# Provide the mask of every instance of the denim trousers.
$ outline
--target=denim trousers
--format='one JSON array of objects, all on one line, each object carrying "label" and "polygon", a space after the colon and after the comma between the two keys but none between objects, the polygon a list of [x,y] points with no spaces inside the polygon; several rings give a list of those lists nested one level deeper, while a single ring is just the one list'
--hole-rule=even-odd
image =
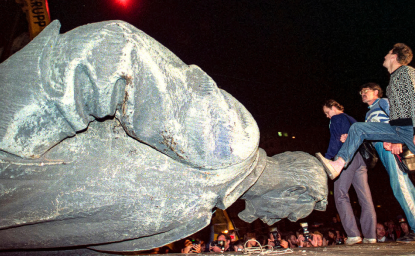
[{"label": "denim trousers", "polygon": [[338,211],[343,227],[348,237],[356,237],[360,236],[360,232],[356,220],[350,201],[349,192],[351,184],[353,186],[357,195],[359,203],[361,207],[360,224],[363,236],[370,239],[376,238],[376,214],[370,190],[368,183],[367,168],[361,155],[357,153],[348,167],[342,171],[339,177],[334,181],[334,197],[337,211]]},{"label": "denim trousers", "polygon": [[374,145],[378,153],[380,159],[389,175],[390,179],[390,184],[394,195],[397,200],[401,206],[406,216],[407,221],[411,229],[411,230],[415,231],[415,188],[413,184],[409,178],[408,174],[401,171],[398,165],[394,156],[391,152],[384,149],[382,142],[375,142]]},{"label": "denim trousers", "polygon": [[340,149],[336,156],[336,160],[339,156],[346,162],[346,166],[350,162],[354,155],[357,150],[364,140],[373,141],[379,141],[395,143],[401,143],[406,144],[411,152],[415,153],[415,146],[413,142],[413,126],[392,126],[387,123],[363,122],[355,122],[350,128],[348,132],[348,136],[345,142]]}]

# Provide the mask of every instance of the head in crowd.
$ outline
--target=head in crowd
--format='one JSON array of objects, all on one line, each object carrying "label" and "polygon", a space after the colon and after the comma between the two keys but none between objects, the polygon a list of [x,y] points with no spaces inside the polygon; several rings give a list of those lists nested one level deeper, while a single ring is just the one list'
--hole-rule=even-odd
[{"label": "head in crowd", "polygon": [[244,241],[240,239],[241,240],[236,241],[233,245],[233,250],[237,252],[242,252],[244,248],[245,243]]},{"label": "head in crowd", "polygon": [[328,237],[333,240],[337,239],[336,238],[336,231],[334,229],[330,229],[329,231],[328,229]]},{"label": "head in crowd", "polygon": [[295,236],[294,232],[289,232],[286,237],[287,241],[291,244],[289,245],[296,246],[298,241],[296,235]]},{"label": "head in crowd", "polygon": [[230,237],[232,243],[233,242],[234,242],[238,240],[238,238],[235,230],[229,230],[228,233]]},{"label": "head in crowd", "polygon": [[225,241],[225,248],[228,248],[231,240],[229,235],[225,233],[220,233],[217,238],[218,241]]},{"label": "head in crowd", "polygon": [[164,246],[162,247],[161,247],[158,253],[159,254],[166,254],[171,252],[171,248],[167,247],[169,246]]},{"label": "head in crowd", "polygon": [[380,239],[384,237],[386,233],[385,229],[383,224],[379,223],[377,223],[376,228],[376,233],[377,239]]},{"label": "head in crowd", "polygon": [[387,223],[387,226],[388,230],[393,230],[395,228],[395,224],[393,220],[389,220]]},{"label": "head in crowd", "polygon": [[246,237],[247,243],[246,242],[246,247],[254,247],[258,246],[257,242],[256,241],[256,234],[254,233],[247,233]]},{"label": "head in crowd", "polygon": [[264,234],[257,236],[257,241],[262,245],[266,245],[268,242],[269,236],[267,234]]},{"label": "head in crowd", "polygon": [[401,222],[400,225],[402,231],[406,234],[408,234],[410,232],[409,229],[408,223],[405,222]]},{"label": "head in crowd", "polygon": [[404,218],[401,218],[399,221],[399,225],[401,229],[404,234],[409,234],[410,230],[408,224]]},{"label": "head in crowd", "polygon": [[209,251],[212,252],[219,252],[228,251],[232,249],[234,249],[230,247],[231,241],[230,236],[226,233],[219,233],[215,242],[214,240],[213,242],[209,244]]},{"label": "head in crowd", "polygon": [[313,237],[317,242],[317,246],[319,247],[323,246],[323,237],[322,233],[318,232],[320,231],[316,231],[314,232],[313,233]]},{"label": "head in crowd", "polygon": [[406,65],[410,63],[412,61],[413,55],[411,48],[406,45],[402,43],[398,43],[394,45],[391,51],[392,51],[392,54],[396,54],[397,56],[397,62],[402,65]]}]

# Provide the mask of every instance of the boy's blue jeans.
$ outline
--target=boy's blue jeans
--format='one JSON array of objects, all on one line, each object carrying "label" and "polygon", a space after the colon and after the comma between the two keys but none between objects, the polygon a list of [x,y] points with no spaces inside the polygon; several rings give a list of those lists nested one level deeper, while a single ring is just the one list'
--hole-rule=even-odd
[{"label": "boy's blue jeans", "polygon": [[387,123],[359,122],[355,122],[350,128],[348,132],[348,136],[345,142],[340,149],[336,156],[336,160],[339,156],[346,162],[346,166],[353,158],[355,153],[364,140],[373,141],[378,141],[396,143],[401,143],[406,144],[411,152],[415,153],[415,146],[413,142],[413,126],[392,126]]}]

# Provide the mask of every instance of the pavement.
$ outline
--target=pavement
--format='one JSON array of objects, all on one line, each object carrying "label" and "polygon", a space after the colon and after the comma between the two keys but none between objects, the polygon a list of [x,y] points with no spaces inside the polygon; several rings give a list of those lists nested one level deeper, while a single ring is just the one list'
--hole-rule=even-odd
[{"label": "pavement", "polygon": [[[236,252],[214,253],[202,253],[197,256],[209,256],[216,255],[227,256],[238,255],[267,256],[267,254],[271,256],[280,255],[312,255],[325,256],[348,255],[371,256],[375,256],[380,255],[384,256],[395,255],[415,255],[415,243],[401,243],[392,242],[388,243],[366,244],[356,244],[351,246],[343,245],[336,245],[324,247],[312,248],[296,248],[292,250],[280,250],[269,253],[260,254],[258,253],[245,254],[241,252],[235,253]],[[77,249],[75,250],[50,250],[44,251],[40,250],[32,251],[28,250],[24,251],[12,251],[0,252],[0,256],[7,255],[7,256],[14,255],[20,256],[23,255],[150,255],[146,252],[123,252],[118,253],[114,252],[108,253],[101,252],[85,249]],[[183,254],[170,253],[169,256],[183,256]],[[156,254],[150,254],[153,256]]]},{"label": "pavement", "polygon": [[302,249],[303,248],[294,249],[290,255],[314,255],[325,256],[346,255],[350,255],[371,256],[380,255],[384,256],[391,255],[415,255],[415,243],[400,243],[393,242],[389,243],[365,244],[356,244],[351,246],[343,245],[337,245],[325,247],[312,248],[308,248]]}]

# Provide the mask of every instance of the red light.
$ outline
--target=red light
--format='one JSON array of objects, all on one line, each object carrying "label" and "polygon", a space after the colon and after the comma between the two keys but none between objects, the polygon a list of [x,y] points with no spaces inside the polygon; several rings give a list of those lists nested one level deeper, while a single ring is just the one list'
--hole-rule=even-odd
[{"label": "red light", "polygon": [[123,7],[127,7],[130,1],[128,0],[116,0],[116,3],[122,5]]},{"label": "red light", "polygon": [[46,9],[50,20],[51,20],[49,8],[48,4],[48,0],[46,0],[45,3]]},{"label": "red light", "polygon": [[128,13],[132,13],[135,15],[141,12],[143,8],[143,2],[145,1],[139,0],[107,0],[105,1],[109,4],[108,7],[114,10],[116,13],[125,15]]}]

